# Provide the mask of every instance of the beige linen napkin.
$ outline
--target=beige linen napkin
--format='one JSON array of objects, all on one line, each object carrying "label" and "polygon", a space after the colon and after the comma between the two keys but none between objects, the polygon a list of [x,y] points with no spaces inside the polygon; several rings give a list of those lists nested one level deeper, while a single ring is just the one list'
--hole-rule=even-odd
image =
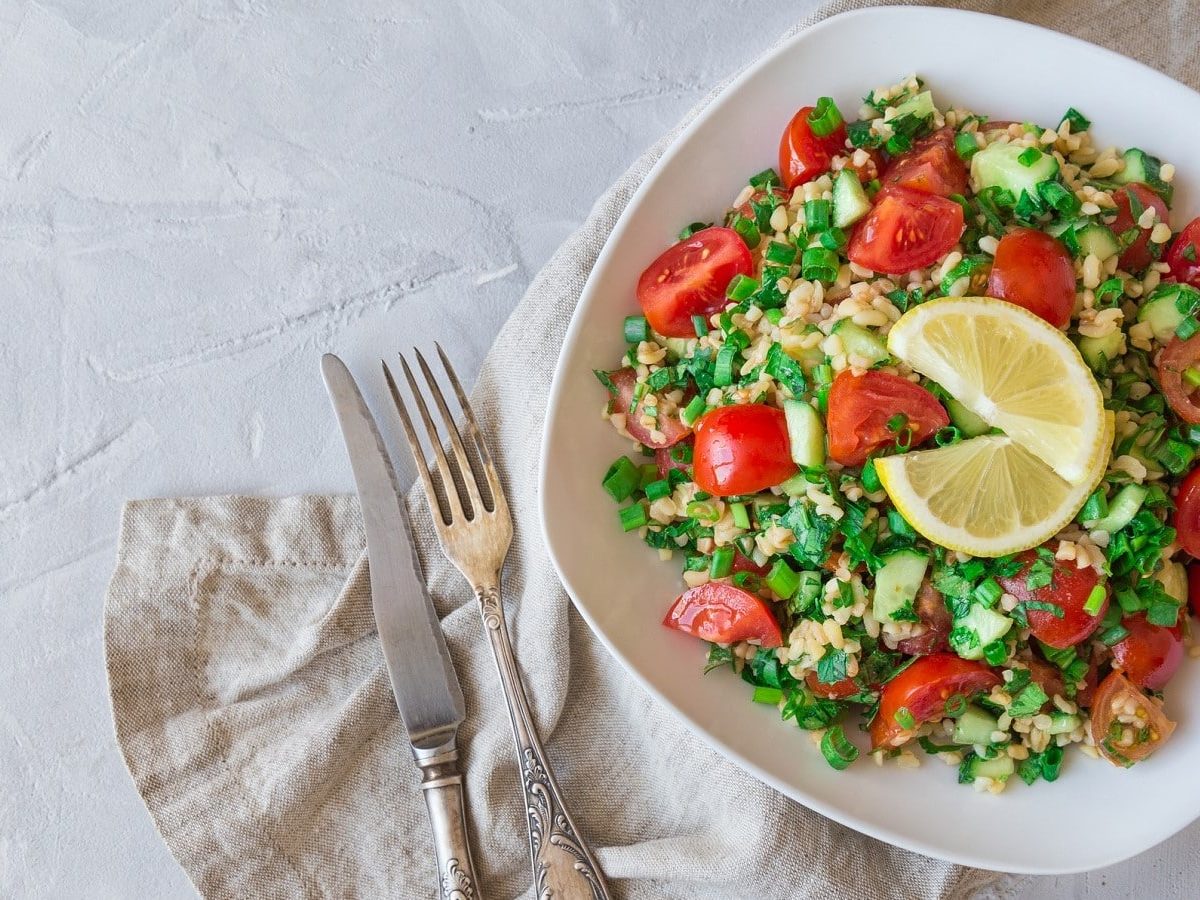
[{"label": "beige linen napkin", "polygon": [[[371,613],[357,503],[348,497],[225,498],[131,501],[124,512],[117,566],[105,607],[107,665],[118,740],[130,772],[165,841],[201,893],[209,897],[407,898],[433,895],[431,839],[414,769],[383,669]],[[605,652],[570,605],[539,542],[535,482],[548,370],[594,259],[633,191],[671,138],[670,134],[646,154],[599,200],[586,224],[550,259],[501,333],[473,392],[475,407],[503,468],[518,529],[507,572],[510,621],[536,717],[579,827],[590,838],[617,896],[642,898],[939,897],[1008,892],[1013,880],[928,859],[858,835],[784,798],[726,761],[646,695]],[[467,766],[467,795],[480,874],[492,897],[530,896],[526,835],[509,726],[478,614],[464,583],[439,552],[420,496],[409,502],[422,560],[467,699],[468,717],[461,734]],[[975,8],[1026,18],[1136,55],[1194,86],[1199,78],[1187,4],[1175,1],[1152,10],[1130,2],[982,3]],[[863,4],[835,1],[798,27]]]}]

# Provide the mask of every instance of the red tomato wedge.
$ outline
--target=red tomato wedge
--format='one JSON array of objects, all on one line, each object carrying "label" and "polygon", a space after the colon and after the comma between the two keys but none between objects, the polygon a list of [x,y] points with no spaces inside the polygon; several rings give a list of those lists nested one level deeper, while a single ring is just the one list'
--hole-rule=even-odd
[{"label": "red tomato wedge", "polygon": [[[1176,725],[1167,719],[1160,706],[1136,687],[1120,673],[1114,671],[1107,676],[1097,689],[1091,707],[1091,732],[1097,748],[1113,764],[1126,767],[1149,756],[1168,739]],[[1139,725],[1125,725],[1118,720],[1119,712],[1128,702],[1143,715],[1135,717]]]},{"label": "red tomato wedge", "polygon": [[[1192,557],[1200,559],[1200,465],[1188,473],[1182,482],[1175,498],[1176,508],[1172,523],[1176,530],[1178,543]],[[1193,586],[1195,582],[1193,573],[1198,567],[1194,565],[1189,567],[1189,592],[1192,598],[1193,609],[1200,615],[1200,610],[1197,606],[1197,599]]]},{"label": "red tomato wedge", "polygon": [[1153,690],[1161,690],[1178,669],[1183,660],[1184,652],[1180,626],[1168,627],[1151,624],[1144,613],[1138,613],[1123,619],[1122,624],[1130,634],[1112,646],[1114,669],[1119,669],[1136,687]]},{"label": "red tomato wedge", "polygon": [[945,197],[955,194],[966,194],[968,178],[967,168],[954,148],[955,130],[948,126],[915,143],[912,149],[894,159],[884,173],[881,181],[885,186],[898,185],[927,193]]},{"label": "red tomato wedge", "polygon": [[1010,302],[1029,310],[1057,328],[1064,328],[1069,323],[1076,296],[1076,281],[1073,261],[1067,250],[1056,238],[1035,229],[1019,228],[1004,236],[998,243],[987,287],[987,295]]},{"label": "red tomato wedge", "polygon": [[899,185],[884,188],[877,194],[871,209],[854,230],[847,252],[849,259],[857,265],[881,273],[902,274],[931,265],[951,250],[963,232],[964,220],[962,207],[952,200]]},{"label": "red tomato wedge", "polygon": [[742,238],[732,229],[717,226],[704,229],[670,247],[650,264],[639,278],[636,290],[638,300],[652,329],[659,334],[672,337],[694,337],[696,333],[692,316],[701,315],[707,317],[724,308],[726,287],[736,275],[750,275],[753,269],[752,254]]},{"label": "red tomato wedge", "polygon": [[718,497],[752,493],[779,484],[797,472],[797,467],[791,458],[790,445],[784,414],[780,409],[760,404],[721,406],[708,412],[696,422],[693,461],[693,478],[700,489]]},{"label": "red tomato wedge", "polygon": [[1200,218],[1196,218],[1187,224],[1175,239],[1166,255],[1165,260],[1170,267],[1170,276],[1180,282],[1200,288]]},{"label": "red tomato wedge", "polygon": [[1077,569],[1073,561],[1045,560],[1051,567],[1051,581],[1048,585],[1029,588],[1030,571],[1040,558],[1035,550],[1027,550],[1015,558],[1024,564],[1015,575],[996,578],[1002,588],[1023,603],[1052,603],[1062,615],[1057,615],[1051,610],[1027,608],[1025,612],[1033,636],[1049,646],[1062,649],[1076,645],[1092,634],[1099,626],[1108,608],[1109,600],[1107,595],[1095,615],[1087,614],[1084,607],[1093,589],[1099,582],[1099,576],[1093,568]]},{"label": "red tomato wedge", "polygon": [[782,645],[782,634],[778,623],[765,602],[757,596],[732,585],[719,582],[710,582],[686,591],[674,602],[663,621],[664,625],[710,642],[728,644],[743,641],[753,641],[765,648],[776,648]]},{"label": "red tomato wedge", "polygon": [[[858,376],[845,369],[834,380],[828,396],[827,427],[830,456],[845,466],[861,466],[872,452],[895,444],[904,437],[907,429],[911,447],[919,446],[939,429],[949,424],[949,417],[934,395],[921,386],[895,375],[872,370]],[[896,430],[888,429],[888,423],[898,415],[904,416],[904,422]]]},{"label": "red tomato wedge", "polygon": [[[1157,212],[1159,221],[1168,222],[1168,208],[1162,199],[1146,185],[1139,183],[1133,183],[1112,192],[1112,197],[1117,207],[1117,217],[1110,227],[1119,238],[1127,230],[1134,227],[1143,209],[1153,207]],[[1137,272],[1146,268],[1155,258],[1149,246],[1151,229],[1140,229],[1137,238],[1124,250],[1119,258],[1119,266],[1129,272]],[[1131,195],[1135,198],[1138,215],[1134,215],[1131,206]]]},{"label": "red tomato wedge", "polygon": [[841,700],[859,693],[860,689],[853,678],[846,678],[834,683],[825,683],[820,681],[816,672],[810,671],[806,677],[806,682],[812,693],[818,697],[829,699]]},{"label": "red tomato wedge", "polygon": [[[1049,699],[1057,695],[1065,697],[1065,684],[1059,667],[1037,658],[1033,657],[1026,662],[1030,671],[1032,681],[1040,686]],[[1048,699],[1046,706],[1050,703]]]},{"label": "red tomato wedge", "polygon": [[[911,738],[913,731],[897,721],[897,713],[907,723],[910,716],[912,729],[925,722],[941,718],[946,715],[946,701],[957,695],[965,699],[1000,684],[1001,677],[983,662],[966,660],[952,653],[936,653],[919,658],[882,687],[878,713],[870,726],[873,749],[898,746]],[[907,709],[907,717],[901,712]]]},{"label": "red tomato wedge", "polygon": [[658,469],[659,477],[664,479],[668,477],[670,471],[675,470],[690,473],[691,463],[682,461],[676,458],[673,452],[691,443],[690,439],[682,442],[672,447],[662,447],[655,450],[655,463]]},{"label": "red tomato wedge", "polygon": [[832,157],[843,149],[846,138],[845,125],[840,125],[828,136],[818,137],[813,133],[807,119],[814,107],[806,106],[798,110],[788,124],[781,137],[779,149],[779,170],[785,187],[790,190],[803,183],[813,180],[829,170]]},{"label": "red tomato wedge", "polygon": [[1187,565],[1189,603],[1192,615],[1200,618],[1200,564]]},{"label": "red tomato wedge", "polygon": [[634,369],[628,367],[606,373],[607,377],[618,391],[613,397],[613,410],[626,415],[626,429],[630,435],[644,445],[655,449],[670,447],[687,436],[691,432],[682,422],[678,416],[660,416],[655,427],[662,436],[662,440],[655,440],[652,429],[645,426],[639,421],[640,407],[631,414],[631,407],[637,382],[637,375]]},{"label": "red tomato wedge", "polygon": [[1183,380],[1184,373],[1190,368],[1200,366],[1200,333],[1186,340],[1174,337],[1160,353],[1157,362],[1157,370],[1161,389],[1172,410],[1183,420],[1192,424],[1200,424],[1200,406],[1197,402],[1198,397],[1197,390]]},{"label": "red tomato wedge", "polygon": [[921,656],[949,650],[948,636],[952,626],[952,616],[945,603],[943,595],[927,580],[922,583],[915,600],[915,612],[926,630],[919,635],[898,641],[896,648],[899,652],[914,656]]}]

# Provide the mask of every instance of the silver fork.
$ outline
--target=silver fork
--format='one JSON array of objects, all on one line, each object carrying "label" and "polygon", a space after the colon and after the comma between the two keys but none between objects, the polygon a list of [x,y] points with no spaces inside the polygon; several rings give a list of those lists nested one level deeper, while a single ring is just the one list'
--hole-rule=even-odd
[{"label": "silver fork", "polygon": [[382,368],[420,474],[443,552],[471,585],[477,599],[499,673],[515,737],[521,773],[536,896],[541,900],[553,897],[571,900],[608,900],[609,894],[598,864],[570,818],[535,728],[505,621],[499,578],[513,533],[512,521],[498,474],[459,381],[440,345],[435,346],[458,401],[488,489],[483,491],[439,385],[419,351],[413,351],[445,427],[454,461],[449,460],[443,448],[443,441],[406,359],[400,356],[404,374],[430,442],[441,487],[439,491],[416,434],[409,411],[386,362]]}]

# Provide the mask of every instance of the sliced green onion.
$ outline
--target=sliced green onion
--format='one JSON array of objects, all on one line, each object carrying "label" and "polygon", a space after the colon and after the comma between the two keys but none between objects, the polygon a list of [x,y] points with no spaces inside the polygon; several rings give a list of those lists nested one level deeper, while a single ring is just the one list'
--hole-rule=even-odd
[{"label": "sliced green onion", "polygon": [[644,490],[647,499],[652,501],[666,497],[672,493],[672,489],[667,479],[660,479],[647,484]]},{"label": "sliced green onion", "polygon": [[1175,331],[1176,336],[1183,340],[1187,340],[1200,331],[1200,324],[1193,315],[1183,319],[1177,327]]},{"label": "sliced green onion", "polygon": [[782,698],[782,691],[780,688],[767,686],[756,686],[753,693],[752,699],[754,703],[773,705],[778,704]]},{"label": "sliced green onion", "polygon": [[778,326],[784,316],[784,311],[780,308],[772,308],[765,310],[764,317],[773,325]]},{"label": "sliced green onion", "polygon": [[845,121],[832,97],[821,97],[812,111],[808,115],[807,120],[809,127],[814,135],[818,137],[825,137],[833,133]]},{"label": "sliced green onion", "polygon": [[695,334],[699,338],[706,336],[709,330],[708,321],[706,317],[702,315],[693,315],[691,318]]},{"label": "sliced green onion", "polygon": [[706,410],[706,406],[705,397],[698,395],[691,399],[691,400],[681,413],[681,419],[686,426],[691,427],[703,414]]},{"label": "sliced green onion", "polygon": [[984,646],[982,650],[985,659],[990,665],[997,666],[1002,664],[1008,656],[1008,649],[1006,644],[1001,640],[995,640]]},{"label": "sliced green onion", "polygon": [[729,283],[726,289],[726,297],[736,303],[746,299],[755,293],[760,287],[760,283],[755,279],[739,273]]},{"label": "sliced green onion", "polygon": [[1103,584],[1097,584],[1092,589],[1083,607],[1084,611],[1089,615],[1094,616],[1098,614],[1107,596],[1107,590]]},{"label": "sliced green onion", "polygon": [[658,466],[654,463],[648,463],[638,467],[639,471],[639,487],[644,491],[649,484],[659,479]]},{"label": "sliced green onion", "polygon": [[793,244],[776,241],[772,241],[767,246],[764,257],[768,262],[774,263],[780,265],[789,266],[794,263],[797,253],[797,248]]},{"label": "sliced green onion", "polygon": [[1193,367],[1188,367],[1183,374],[1183,380],[1193,387],[1200,387],[1200,369]]},{"label": "sliced green onion", "polygon": [[1041,773],[1043,778],[1048,782],[1053,782],[1058,778],[1063,760],[1064,754],[1063,748],[1051,743],[1042,753],[1040,757]]},{"label": "sliced green onion", "polygon": [[731,572],[734,558],[734,548],[730,546],[725,546],[715,549],[712,555],[709,572],[710,578],[716,579],[728,576]]},{"label": "sliced green onion", "polygon": [[639,502],[619,510],[619,516],[622,527],[625,532],[635,530],[649,523],[646,507]]},{"label": "sliced green onion", "polygon": [[828,364],[819,364],[813,368],[812,373],[813,380],[818,384],[822,384],[827,385],[832,383],[833,377],[833,373],[832,366]]},{"label": "sliced green onion", "polygon": [[894,721],[902,728],[906,730],[912,730],[916,725],[916,721],[910,710],[906,706],[901,706],[894,714]]},{"label": "sliced green onion", "polygon": [[625,340],[631,344],[649,340],[651,335],[649,325],[645,316],[637,315],[625,317],[623,329]]},{"label": "sliced green onion", "polygon": [[874,493],[880,490],[882,486],[875,468],[874,459],[868,459],[864,465],[862,470],[861,479],[863,489],[869,493]]},{"label": "sliced green onion", "polygon": [[1119,642],[1129,635],[1128,630],[1121,625],[1117,624],[1105,630],[1099,634],[1099,640],[1107,646],[1111,646]]},{"label": "sliced green onion", "polygon": [[713,377],[714,386],[723,387],[731,385],[734,380],[734,362],[739,350],[735,345],[726,344],[719,350],[714,364]]},{"label": "sliced green onion", "polygon": [[748,510],[744,502],[735,502],[730,505],[734,525],[739,528],[745,529],[749,529],[751,525]]},{"label": "sliced green onion", "polygon": [[804,250],[802,255],[801,272],[802,277],[807,280],[836,281],[839,266],[839,262],[836,253],[824,247],[811,247]]},{"label": "sliced green onion", "polygon": [[960,442],[964,438],[961,432],[956,426],[947,426],[938,430],[934,436],[935,444],[940,447],[947,446]]},{"label": "sliced green onion", "polygon": [[902,413],[897,413],[888,419],[886,423],[886,428],[893,433],[897,433],[907,425],[908,421],[908,417]]},{"label": "sliced green onion", "polygon": [[785,600],[790,599],[796,594],[800,586],[801,580],[800,573],[795,571],[781,558],[776,560],[765,578],[765,583],[776,595]]},{"label": "sliced green onion", "polygon": [[1195,455],[1195,450],[1187,443],[1169,438],[1155,456],[1156,460],[1162,464],[1167,471],[1174,475],[1181,475],[1189,468]]},{"label": "sliced green onion", "polygon": [[847,240],[847,236],[844,230],[839,228],[834,227],[820,233],[818,239],[822,247],[834,251],[839,250],[845,246]]},{"label": "sliced green onion", "polygon": [[1082,203],[1073,192],[1057,181],[1043,181],[1037,187],[1038,194],[1044,203],[1064,217],[1075,216],[1079,211]]},{"label": "sliced green onion", "polygon": [[995,605],[1002,595],[1003,590],[996,580],[989,577],[978,585],[974,591],[974,596],[978,603],[983,606],[989,608]]},{"label": "sliced green onion", "polygon": [[754,219],[736,213],[730,224],[731,228],[739,234],[750,249],[755,249],[761,241],[761,234]]},{"label": "sliced green onion", "polygon": [[695,518],[701,521],[714,522],[719,518],[719,513],[715,504],[702,500],[695,500],[688,503],[686,509],[686,513],[688,517]]},{"label": "sliced green onion", "polygon": [[968,704],[967,698],[963,694],[954,693],[944,701],[944,716],[951,718],[958,718],[966,711]]},{"label": "sliced green onion", "polygon": [[835,724],[825,731],[821,741],[821,752],[831,767],[838,770],[844,770],[859,757],[859,749],[848,741],[840,724]]},{"label": "sliced green onion", "polygon": [[637,466],[628,458],[622,455],[608,469],[602,479],[602,487],[618,504],[628,498],[639,485],[639,472]]},{"label": "sliced green onion", "polygon": [[960,133],[955,136],[955,140],[954,144],[956,152],[961,159],[968,160],[980,149],[976,140],[974,133]]},{"label": "sliced green onion", "polygon": [[831,202],[824,198],[805,201],[804,208],[806,227],[809,232],[823,231],[830,227],[831,209]]},{"label": "sliced green onion", "polygon": [[1022,166],[1031,167],[1041,159],[1043,154],[1040,150],[1034,147],[1028,147],[1018,155],[1017,160]]}]

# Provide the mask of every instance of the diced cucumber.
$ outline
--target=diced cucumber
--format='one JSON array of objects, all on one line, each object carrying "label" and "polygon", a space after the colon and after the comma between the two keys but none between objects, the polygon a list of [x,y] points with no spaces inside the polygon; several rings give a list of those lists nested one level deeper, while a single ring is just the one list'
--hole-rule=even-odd
[{"label": "diced cucumber", "polygon": [[686,357],[688,353],[689,338],[669,337],[654,335],[655,340],[667,349],[668,353],[672,355],[674,359],[682,359]]},{"label": "diced cucumber", "polygon": [[[800,364],[803,370],[807,373],[817,366],[826,362],[826,356],[819,343],[815,346],[802,348],[792,348],[787,345],[791,342],[787,340],[781,342],[785,353]],[[820,331],[815,325],[804,326],[800,331],[795,330],[801,323],[797,322],[782,329],[785,334],[798,337]]]},{"label": "diced cucumber", "polygon": [[935,110],[930,91],[923,91],[907,99],[895,107],[895,118],[912,115],[918,118],[924,118],[933,114]]},{"label": "diced cucumber", "polygon": [[793,461],[800,467],[820,467],[824,465],[826,457],[825,430],[821,417],[813,407],[801,400],[785,400],[784,410]]},{"label": "diced cucumber", "polygon": [[1058,164],[1055,158],[1039,150],[1034,150],[1039,156],[1029,165],[1023,164],[1018,158],[1030,148],[1005,143],[993,143],[974,155],[971,161],[971,176],[977,191],[990,187],[999,187],[1010,191],[1015,199],[1020,199],[1021,192],[1025,191],[1036,197],[1038,184],[1055,178],[1058,173]]},{"label": "diced cucumber", "polygon": [[1072,732],[1082,724],[1082,720],[1078,715],[1066,713],[1057,710],[1051,714],[1051,726],[1045,730],[1051,735],[1068,734]]},{"label": "diced cucumber", "polygon": [[1166,284],[1155,289],[1148,299],[1144,301],[1138,312],[1138,321],[1149,324],[1156,339],[1163,343],[1168,342],[1175,334],[1176,330],[1186,317],[1185,312],[1180,309],[1179,299],[1185,294],[1185,287],[1177,284]]},{"label": "diced cucumber", "polygon": [[1172,185],[1164,181],[1161,176],[1161,160],[1137,148],[1128,148],[1123,155],[1125,165],[1121,171],[1112,176],[1111,180],[1119,184],[1138,182],[1146,184],[1159,194],[1169,206],[1171,202],[1173,190]]},{"label": "diced cucumber", "polygon": [[956,721],[952,739],[956,743],[966,745],[988,745],[992,742],[991,734],[998,729],[998,720],[979,707],[971,704]]},{"label": "diced cucumber", "polygon": [[1091,369],[1098,374],[1106,373],[1112,361],[1123,355],[1126,351],[1126,341],[1124,332],[1120,330],[1115,330],[1104,336],[1098,337],[1079,336],[1078,345],[1081,354]]},{"label": "diced cucumber", "polygon": [[916,618],[913,602],[925,576],[929,561],[928,555],[911,550],[899,550],[881,557],[882,564],[876,574],[873,604],[873,614],[877,621],[912,621]]},{"label": "diced cucumber", "polygon": [[1182,605],[1186,605],[1188,601],[1188,580],[1185,567],[1178,562],[1167,561],[1159,571],[1155,572],[1152,577],[1162,585],[1164,591]]},{"label": "diced cucumber", "polygon": [[855,171],[845,167],[839,173],[833,185],[833,224],[839,228],[847,228],[867,213],[870,207],[870,202]]},{"label": "diced cucumber", "polygon": [[983,647],[1003,637],[1013,626],[1012,619],[994,610],[976,604],[971,606],[967,614],[961,618],[955,619],[949,637],[951,648],[964,659],[981,659],[983,655]]},{"label": "diced cucumber", "polygon": [[1007,780],[1015,770],[1014,760],[1004,752],[990,759],[975,757],[970,760],[967,767],[968,772],[973,778],[985,777],[1002,782]]},{"label": "diced cucumber", "polygon": [[1102,519],[1083,523],[1089,531],[1097,530],[1115,533],[1129,523],[1140,509],[1148,494],[1147,488],[1137,484],[1127,484],[1110,501],[1107,514]]},{"label": "diced cucumber", "polygon": [[955,399],[951,397],[946,400],[946,408],[952,423],[966,437],[974,437],[987,433],[992,428],[984,420]]},{"label": "diced cucumber", "polygon": [[856,324],[850,319],[840,319],[833,327],[831,334],[838,335],[841,339],[844,351],[848,355],[857,355],[869,360],[872,365],[890,360],[890,355],[883,341],[865,328]]},{"label": "diced cucumber", "polygon": [[1079,256],[1084,257],[1090,254],[1094,255],[1102,262],[1110,257],[1117,255],[1121,250],[1120,244],[1113,232],[1105,226],[1097,223],[1087,223],[1075,229],[1075,237],[1079,247]]}]

